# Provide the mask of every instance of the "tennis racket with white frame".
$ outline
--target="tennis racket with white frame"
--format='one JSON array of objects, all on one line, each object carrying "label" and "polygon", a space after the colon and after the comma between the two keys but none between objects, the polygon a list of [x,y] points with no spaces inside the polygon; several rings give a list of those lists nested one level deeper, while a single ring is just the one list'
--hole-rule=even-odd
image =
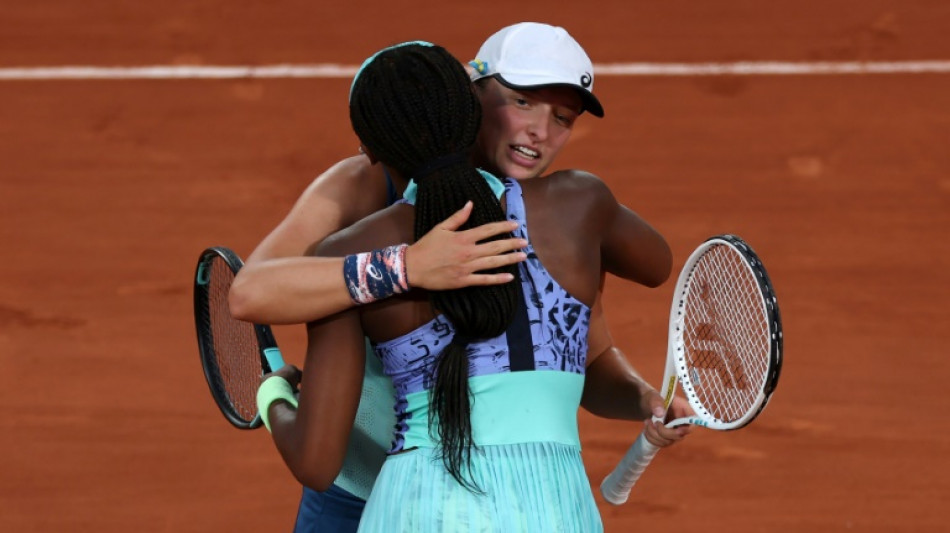
[{"label": "tennis racket with white frame", "polygon": [[[663,381],[665,405],[668,410],[679,384],[696,415],[672,420],[667,427],[691,424],[717,430],[736,430],[748,424],[765,408],[776,387],[782,364],[783,336],[778,304],[771,282],[762,263],[752,249],[739,236],[719,235],[706,240],[687,259],[677,281],[670,316],[667,358]],[[601,484],[601,493],[610,504],[619,505],[626,501],[630,491],[659,449],[641,433],[620,462]],[[662,422],[664,417],[654,417],[655,421]]]}]

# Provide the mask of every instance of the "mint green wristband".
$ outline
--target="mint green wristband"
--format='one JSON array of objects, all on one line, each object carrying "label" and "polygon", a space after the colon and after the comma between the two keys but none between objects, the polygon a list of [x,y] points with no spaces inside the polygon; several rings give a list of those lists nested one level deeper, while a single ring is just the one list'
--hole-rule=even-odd
[{"label": "mint green wristband", "polygon": [[274,402],[283,400],[290,404],[292,407],[297,408],[298,402],[295,396],[293,388],[287,380],[279,376],[271,376],[262,382],[257,392],[257,404],[261,418],[266,428],[270,433],[271,429],[268,414],[269,408]]}]

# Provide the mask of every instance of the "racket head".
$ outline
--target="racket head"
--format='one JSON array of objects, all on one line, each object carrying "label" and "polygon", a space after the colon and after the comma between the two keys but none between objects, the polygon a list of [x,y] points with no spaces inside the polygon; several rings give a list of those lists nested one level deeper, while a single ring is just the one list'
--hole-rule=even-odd
[{"label": "racket head", "polygon": [[719,430],[734,430],[747,425],[765,408],[777,385],[782,363],[783,338],[780,314],[773,286],[764,266],[750,246],[736,235],[718,235],[708,239],[693,252],[684,265],[676,285],[670,319],[670,351],[673,355],[677,377],[686,399],[697,414],[687,422]]},{"label": "racket head", "polygon": [[229,248],[217,246],[205,249],[200,255],[196,268],[194,282],[194,314],[200,358],[205,378],[215,402],[228,422],[240,429],[255,429],[263,425],[256,404],[256,394],[262,375],[272,370],[267,354],[278,350],[270,327],[238,320],[231,317],[227,297],[234,277],[243,265],[241,258]]}]

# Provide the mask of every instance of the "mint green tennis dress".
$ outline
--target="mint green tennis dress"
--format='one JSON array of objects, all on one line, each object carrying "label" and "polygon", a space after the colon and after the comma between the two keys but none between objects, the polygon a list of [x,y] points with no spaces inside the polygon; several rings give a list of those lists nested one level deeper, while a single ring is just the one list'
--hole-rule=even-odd
[{"label": "mint green tennis dress", "polygon": [[520,186],[511,179],[506,180],[508,218],[521,223],[516,235],[529,240],[528,260],[519,265],[524,301],[507,331],[496,338],[474,342],[468,346],[470,389],[473,397],[471,420],[476,448],[471,452],[472,468],[469,476],[484,493],[468,491],[448,474],[439,455],[438,443],[429,435],[428,400],[436,355],[453,339],[454,326],[441,316],[400,337],[375,345],[375,350],[395,387],[397,428],[391,455],[386,459],[364,511],[359,530],[364,533],[427,532],[542,533],[571,532],[595,533],[604,530],[583,464],[577,426],[577,413],[583,388],[590,309],[568,293],[547,273],[530,244]]}]

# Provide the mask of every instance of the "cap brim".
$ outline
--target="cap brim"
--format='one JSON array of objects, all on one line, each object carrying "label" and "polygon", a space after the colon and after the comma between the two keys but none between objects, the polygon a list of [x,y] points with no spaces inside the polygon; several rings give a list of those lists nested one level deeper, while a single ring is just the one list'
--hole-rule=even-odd
[{"label": "cap brim", "polygon": [[599,118],[604,118],[604,111],[602,106],[598,99],[589,91],[577,85],[566,83],[549,83],[543,84],[521,85],[511,83],[506,80],[499,74],[481,77],[491,77],[495,79],[503,85],[511,89],[518,90],[530,90],[551,87],[567,87],[575,90],[581,98],[582,102],[582,112],[586,111]]}]

